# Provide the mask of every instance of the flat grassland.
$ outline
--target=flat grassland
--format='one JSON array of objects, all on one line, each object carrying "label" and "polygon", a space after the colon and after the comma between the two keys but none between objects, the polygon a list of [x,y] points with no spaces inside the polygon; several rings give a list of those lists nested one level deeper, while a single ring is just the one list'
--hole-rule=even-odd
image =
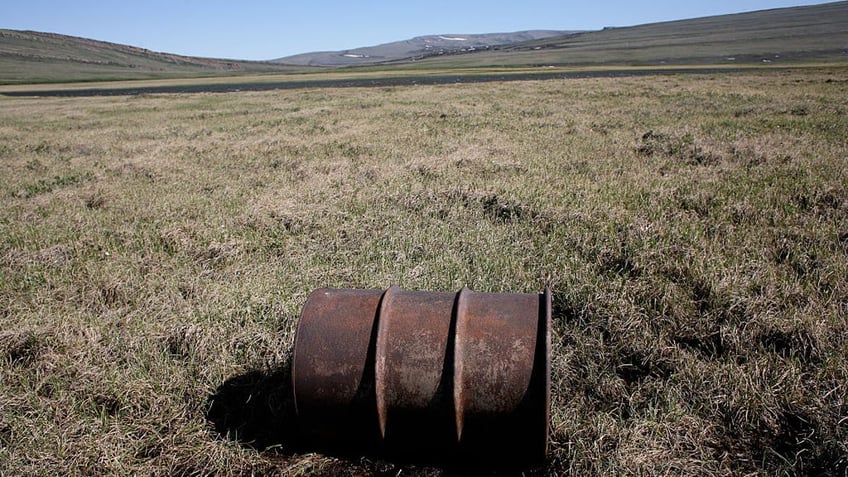
[{"label": "flat grassland", "polygon": [[0,98],[0,474],[90,475],[123,474],[441,475],[440,466],[311,453],[290,442],[291,408],[285,377],[297,317],[309,291],[319,287],[383,288],[393,284],[409,289],[538,292],[548,283],[554,291],[552,457],[536,474],[845,474],[848,466],[848,69],[843,67],[711,75],[679,75],[422,86],[84,98]]}]

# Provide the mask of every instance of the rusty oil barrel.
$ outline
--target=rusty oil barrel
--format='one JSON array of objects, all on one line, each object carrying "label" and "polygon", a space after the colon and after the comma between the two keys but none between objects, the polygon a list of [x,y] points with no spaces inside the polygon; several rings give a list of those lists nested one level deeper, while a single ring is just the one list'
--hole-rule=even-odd
[{"label": "rusty oil barrel", "polygon": [[292,382],[295,407],[301,431],[312,438],[341,442],[377,442],[393,453],[433,454],[498,460],[504,458],[533,462],[542,461],[547,453],[550,413],[550,346],[551,294],[547,288],[543,294],[480,293],[465,289],[456,292],[414,292],[392,287],[387,290],[318,289],[312,292],[305,303],[296,333],[292,364]]}]

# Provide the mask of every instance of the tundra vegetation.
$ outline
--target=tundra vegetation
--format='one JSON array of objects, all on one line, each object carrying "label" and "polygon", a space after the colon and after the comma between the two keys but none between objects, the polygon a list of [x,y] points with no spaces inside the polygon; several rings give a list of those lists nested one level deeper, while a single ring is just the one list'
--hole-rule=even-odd
[{"label": "tundra vegetation", "polygon": [[313,452],[294,441],[286,375],[296,321],[309,290],[320,287],[384,288],[395,283],[406,289],[538,292],[548,283],[554,292],[552,433],[550,460],[530,474],[728,475],[733,474],[846,474],[848,458],[848,69],[837,67],[703,75],[674,75],[451,85],[81,98],[0,98],[0,475],[242,475],[440,475],[452,470],[430,462],[399,463],[373,456]]}]

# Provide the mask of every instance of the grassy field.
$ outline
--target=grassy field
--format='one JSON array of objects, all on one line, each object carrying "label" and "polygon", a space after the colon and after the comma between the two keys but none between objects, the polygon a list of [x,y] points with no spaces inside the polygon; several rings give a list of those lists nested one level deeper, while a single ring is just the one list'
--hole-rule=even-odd
[{"label": "grassy field", "polygon": [[276,92],[86,98],[0,98],[0,451],[1,475],[205,475],[442,475],[446,470],[427,463],[401,464],[372,457],[341,457],[311,452],[291,440],[292,412],[285,379],[296,320],[309,290],[320,287],[384,288],[396,284],[408,289],[537,292],[549,283],[554,293],[552,445],[549,463],[529,473],[562,475],[627,474],[655,475],[806,474],[844,475],[848,466],[848,90],[848,68],[698,75],[405,87],[289,90]]}]

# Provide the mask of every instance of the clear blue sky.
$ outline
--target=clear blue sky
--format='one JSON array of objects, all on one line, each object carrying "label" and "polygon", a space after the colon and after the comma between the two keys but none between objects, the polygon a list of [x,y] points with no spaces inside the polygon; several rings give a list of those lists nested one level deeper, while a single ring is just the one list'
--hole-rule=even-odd
[{"label": "clear blue sky", "polygon": [[204,57],[263,60],[312,51],[346,49],[406,39],[418,35],[453,33],[487,33],[537,29],[588,30],[611,26],[626,26],[652,22],[828,2],[795,0],[528,0],[419,1],[355,0],[272,1],[164,0],[135,1],[127,0],[95,1],[31,0],[0,0],[0,28],[53,32],[131,45],[158,51]]}]

